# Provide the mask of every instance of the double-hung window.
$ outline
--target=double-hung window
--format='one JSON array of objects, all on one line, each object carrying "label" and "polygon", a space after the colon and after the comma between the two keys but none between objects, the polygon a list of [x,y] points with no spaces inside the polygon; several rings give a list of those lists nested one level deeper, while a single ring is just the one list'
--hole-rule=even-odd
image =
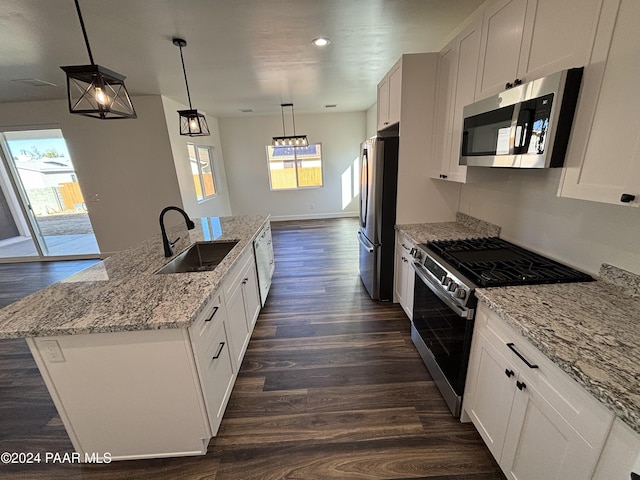
[{"label": "double-hung window", "polygon": [[187,146],[189,158],[197,199],[200,202],[217,195],[216,183],[214,173],[213,165],[215,152],[213,147],[209,146],[199,146],[188,142]]},{"label": "double-hung window", "polygon": [[267,146],[267,154],[270,186],[271,190],[294,189],[314,187],[323,187],[322,152],[321,144],[312,144],[306,147],[279,147]]}]

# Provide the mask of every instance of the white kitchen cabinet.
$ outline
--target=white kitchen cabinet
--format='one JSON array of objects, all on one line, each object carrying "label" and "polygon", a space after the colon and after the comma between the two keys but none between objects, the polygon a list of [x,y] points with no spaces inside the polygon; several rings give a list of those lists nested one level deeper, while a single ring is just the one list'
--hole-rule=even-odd
[{"label": "white kitchen cabinet", "polygon": [[465,418],[471,419],[508,479],[534,479],[583,480],[591,477],[613,421],[613,414],[492,312],[484,304],[480,304],[477,313],[464,401]]},{"label": "white kitchen cabinet", "polygon": [[216,435],[232,390],[238,372],[233,366],[228,335],[227,336],[228,320],[226,306],[221,291],[207,305],[202,314],[189,328],[189,333],[194,352],[212,436]]},{"label": "white kitchen cabinet", "polygon": [[630,473],[632,472],[640,476],[640,434],[634,431],[620,419],[616,419],[609,434],[602,454],[598,462],[595,473],[592,480],[631,480]]},{"label": "white kitchen cabinet", "polygon": [[415,246],[407,237],[396,231],[395,262],[395,271],[394,282],[395,302],[400,304],[410,320],[412,319],[413,309],[414,285],[415,278],[414,271],[412,267],[413,258],[411,253]]},{"label": "white kitchen cabinet", "polygon": [[86,455],[110,453],[113,460],[137,459],[205,454],[211,433],[194,357],[187,329],[164,329],[157,330],[57,336],[26,339],[28,344],[75,449],[84,461]]},{"label": "white kitchen cabinet", "polygon": [[255,254],[258,279],[258,284],[260,293],[261,305],[264,306],[266,301],[271,284],[271,280],[275,269],[275,264],[270,224],[268,223],[258,234],[254,242],[254,250]]},{"label": "white kitchen cabinet", "polygon": [[436,111],[435,136],[433,162],[434,167],[431,172],[431,176],[435,178],[465,183],[467,176],[467,167],[459,164],[463,117],[463,107],[474,102],[481,34],[482,18],[479,14],[465,29],[440,52],[438,64],[438,79],[436,97]]},{"label": "white kitchen cabinet", "polygon": [[261,307],[254,257],[250,250],[239,258],[224,284],[228,321],[231,350],[235,368],[238,370],[240,366]]},{"label": "white kitchen cabinet", "polygon": [[500,92],[505,89],[507,83],[526,82],[569,68],[583,66],[588,64],[601,6],[603,0],[564,0],[560,3],[556,0],[499,0],[485,8],[484,15],[480,59],[476,89],[476,98],[481,99]]},{"label": "white kitchen cabinet", "polygon": [[593,52],[591,64],[585,69],[582,87],[563,175],[558,192],[559,196],[621,205],[640,206],[640,97],[632,88],[640,79],[640,2],[633,0],[605,0]]},{"label": "white kitchen cabinet", "polygon": [[378,131],[382,130],[392,125],[396,124],[400,121],[401,103],[402,77],[401,58],[390,70],[380,82],[378,86],[377,117],[377,127]]}]

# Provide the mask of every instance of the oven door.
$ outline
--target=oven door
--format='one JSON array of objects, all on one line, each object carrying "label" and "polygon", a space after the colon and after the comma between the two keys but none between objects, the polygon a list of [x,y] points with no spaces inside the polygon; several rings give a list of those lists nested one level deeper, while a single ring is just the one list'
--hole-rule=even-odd
[{"label": "oven door", "polygon": [[433,283],[420,264],[414,262],[413,267],[415,271],[414,301],[412,327],[412,339],[453,415],[457,417],[460,415],[462,398],[465,383],[474,323],[473,316],[475,305],[474,297],[465,309],[448,301],[447,296],[440,291],[442,287]]}]

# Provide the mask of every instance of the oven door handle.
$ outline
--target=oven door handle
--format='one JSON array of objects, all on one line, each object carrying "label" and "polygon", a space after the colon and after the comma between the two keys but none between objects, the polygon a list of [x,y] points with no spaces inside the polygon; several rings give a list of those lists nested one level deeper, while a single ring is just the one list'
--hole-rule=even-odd
[{"label": "oven door handle", "polygon": [[436,286],[431,281],[426,274],[424,269],[421,264],[414,262],[413,261],[412,266],[415,272],[427,287],[428,286],[431,291],[460,317],[470,319],[473,317],[473,309],[462,308],[451,301],[451,299]]}]

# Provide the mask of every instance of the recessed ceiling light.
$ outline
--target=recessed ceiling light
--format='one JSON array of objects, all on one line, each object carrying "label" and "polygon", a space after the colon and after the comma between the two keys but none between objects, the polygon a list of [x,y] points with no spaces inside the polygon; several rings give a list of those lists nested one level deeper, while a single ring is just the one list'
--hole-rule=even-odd
[{"label": "recessed ceiling light", "polygon": [[337,104],[327,104],[326,103],[325,108],[333,108],[337,107]]},{"label": "recessed ceiling light", "polygon": [[323,47],[328,45],[330,44],[330,40],[328,38],[322,37],[320,37],[313,40],[311,41],[312,45],[319,47]]},{"label": "recessed ceiling light", "polygon": [[249,108],[245,108],[238,110],[243,113],[252,113],[253,111],[253,109]]}]

